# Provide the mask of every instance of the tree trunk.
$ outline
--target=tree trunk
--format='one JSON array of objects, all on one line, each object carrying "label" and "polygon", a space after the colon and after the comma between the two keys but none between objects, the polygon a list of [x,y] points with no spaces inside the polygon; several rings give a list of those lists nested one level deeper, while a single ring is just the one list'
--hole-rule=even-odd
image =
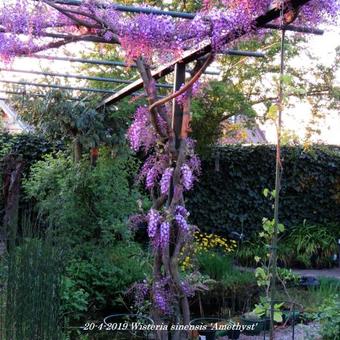
[{"label": "tree trunk", "polygon": [[[18,226],[19,207],[20,191],[20,186],[24,165],[24,161],[20,159],[17,159],[12,156],[8,156],[5,160],[6,166],[4,173],[3,182],[4,209],[3,226],[0,232],[0,255],[4,252],[6,248],[8,249],[12,247],[15,243]],[[6,240],[7,242],[7,248],[6,245]]]},{"label": "tree trunk", "polygon": [[80,162],[80,161],[82,157],[82,146],[80,142],[78,137],[77,136],[74,140],[73,144],[74,148],[74,160],[76,163]]}]

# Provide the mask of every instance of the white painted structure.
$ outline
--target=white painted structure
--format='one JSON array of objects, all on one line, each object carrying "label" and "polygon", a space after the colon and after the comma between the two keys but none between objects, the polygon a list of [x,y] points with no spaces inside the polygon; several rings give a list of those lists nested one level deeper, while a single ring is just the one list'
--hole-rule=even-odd
[{"label": "white painted structure", "polygon": [[0,101],[0,115],[2,124],[1,124],[4,129],[10,133],[15,133],[30,132],[32,129],[26,124],[22,122],[19,118],[17,114],[5,101],[1,100]]}]

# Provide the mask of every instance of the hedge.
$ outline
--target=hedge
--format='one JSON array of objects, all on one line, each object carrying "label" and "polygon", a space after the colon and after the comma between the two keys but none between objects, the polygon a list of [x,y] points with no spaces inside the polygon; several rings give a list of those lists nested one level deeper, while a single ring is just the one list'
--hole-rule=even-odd
[{"label": "hedge", "polygon": [[[225,235],[232,231],[243,231],[248,236],[261,228],[263,217],[272,218],[273,212],[272,203],[262,194],[265,188],[272,190],[274,186],[275,172],[275,146],[271,145],[247,146],[238,146],[234,145],[214,149],[211,156],[202,161],[202,174],[199,181],[194,190],[187,199],[187,205],[191,213],[191,222],[197,225],[203,230]],[[335,146],[323,146],[315,145],[306,150],[300,146],[287,146],[282,149],[282,162],[283,170],[279,220],[288,227],[300,224],[305,220],[309,223],[336,223],[340,224],[340,148]]]}]

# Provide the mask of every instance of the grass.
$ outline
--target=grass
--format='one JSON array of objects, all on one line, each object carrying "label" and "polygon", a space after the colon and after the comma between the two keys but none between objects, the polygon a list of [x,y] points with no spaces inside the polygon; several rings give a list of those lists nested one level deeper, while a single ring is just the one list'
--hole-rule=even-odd
[{"label": "grass", "polygon": [[[303,309],[304,312],[313,314],[321,311],[320,309],[324,302],[337,294],[340,294],[340,280],[329,278],[319,278],[320,286],[318,287],[312,287],[307,289],[303,289],[298,287],[292,287],[287,289],[291,299],[299,305],[298,309]],[[277,292],[276,299],[279,301],[287,301],[288,297],[282,289]]]}]

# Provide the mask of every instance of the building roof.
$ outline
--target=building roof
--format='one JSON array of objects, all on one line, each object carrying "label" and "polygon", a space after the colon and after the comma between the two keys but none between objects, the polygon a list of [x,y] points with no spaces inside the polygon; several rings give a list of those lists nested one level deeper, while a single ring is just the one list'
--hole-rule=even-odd
[{"label": "building roof", "polygon": [[0,101],[0,112],[2,116],[5,130],[7,130],[11,133],[15,133],[28,132],[32,130],[32,128],[26,124],[21,121],[18,116],[14,109],[9,106],[5,101],[1,100]]}]

